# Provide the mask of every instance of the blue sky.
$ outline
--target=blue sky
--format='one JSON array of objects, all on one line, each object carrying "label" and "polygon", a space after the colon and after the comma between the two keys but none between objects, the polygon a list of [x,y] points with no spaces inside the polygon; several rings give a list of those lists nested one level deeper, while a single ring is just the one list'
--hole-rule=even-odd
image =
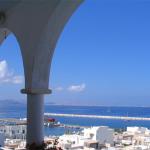
[{"label": "blue sky", "polygon": [[[86,105],[93,105],[142,106],[150,106],[150,28],[150,0],[86,0],[75,13],[67,24],[59,39],[53,59],[50,80],[50,86],[53,90],[53,94],[45,97],[47,102],[53,102],[59,104]],[[5,77],[0,77],[0,99],[11,99],[21,101],[26,99],[25,95],[20,94],[19,90],[24,87],[24,83],[21,82],[23,74],[23,66],[19,46],[14,36],[10,35],[0,47],[0,56],[1,66],[3,66],[5,71]],[[7,78],[7,82],[3,80]]]}]

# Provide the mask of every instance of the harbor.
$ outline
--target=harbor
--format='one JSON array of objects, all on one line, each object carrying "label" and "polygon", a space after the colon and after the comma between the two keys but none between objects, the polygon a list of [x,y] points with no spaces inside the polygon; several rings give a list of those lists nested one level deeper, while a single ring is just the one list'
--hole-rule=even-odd
[{"label": "harbor", "polygon": [[[111,116],[95,115],[89,115],[73,114],[68,114],[52,113],[44,113],[45,117],[48,117],[51,119],[54,119],[49,117],[72,117],[82,118],[86,118],[103,119],[117,120],[134,121],[150,121],[150,118],[148,117],[140,117],[118,116]],[[1,127],[3,125],[27,125],[27,119],[25,118],[18,118],[20,119],[14,118],[0,118],[0,123]],[[44,125],[47,126],[59,127],[70,128],[85,128],[88,126],[84,127],[86,126],[75,125],[71,125],[58,122],[54,122],[50,120],[45,119],[47,120],[44,121]]]},{"label": "harbor", "polygon": [[[11,125],[9,126],[14,125],[27,125],[27,121],[26,118],[21,119],[23,118],[18,119],[14,118],[1,118],[0,121],[0,126]],[[49,121],[44,121],[44,126],[49,127],[54,127],[69,128],[67,129],[71,128],[74,129],[72,128],[77,129],[81,129],[89,127],[87,126],[73,125],[58,123],[60,122],[55,122],[53,123]]]},{"label": "harbor", "polygon": [[128,120],[133,121],[131,120],[138,121],[150,121],[150,118],[146,117],[135,117],[121,116],[110,116],[96,115],[83,115],[79,114],[81,115],[77,114],[66,114],[52,113],[45,113],[46,116],[51,116],[66,117],[73,117],[86,118],[90,118],[105,119],[109,119],[124,120]]}]

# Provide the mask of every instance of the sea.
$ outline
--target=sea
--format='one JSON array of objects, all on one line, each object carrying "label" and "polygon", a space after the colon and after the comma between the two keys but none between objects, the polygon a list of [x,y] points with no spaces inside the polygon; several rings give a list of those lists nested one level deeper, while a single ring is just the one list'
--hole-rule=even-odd
[{"label": "sea", "polygon": [[[150,117],[150,108],[148,107],[118,107],[112,106],[114,107],[98,106],[74,106],[54,105],[45,105],[45,112],[50,113],[74,114],[88,115],[92,115],[121,116],[142,117]],[[115,129],[119,128],[126,129],[127,126],[137,126],[150,128],[150,121],[134,121],[124,120],[104,119],[89,118],[69,117],[61,117],[51,116],[53,117],[59,122],[63,124],[75,125],[86,126],[88,127],[93,126],[108,126]],[[13,103],[15,104],[0,105],[0,118],[25,118],[26,116],[26,106],[25,104]],[[58,127],[46,127],[44,128],[45,132],[45,136],[58,136],[63,134],[69,130],[72,130],[69,132],[77,132],[76,129],[70,129]]]}]

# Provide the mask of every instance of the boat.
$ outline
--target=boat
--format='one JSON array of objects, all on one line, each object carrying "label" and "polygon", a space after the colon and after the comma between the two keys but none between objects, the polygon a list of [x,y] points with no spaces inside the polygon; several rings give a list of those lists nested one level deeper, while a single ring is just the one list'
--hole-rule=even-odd
[{"label": "boat", "polygon": [[45,116],[44,119],[44,125],[50,127],[56,127],[60,125],[60,123],[58,121],[57,122],[55,118],[51,118],[47,116]]}]

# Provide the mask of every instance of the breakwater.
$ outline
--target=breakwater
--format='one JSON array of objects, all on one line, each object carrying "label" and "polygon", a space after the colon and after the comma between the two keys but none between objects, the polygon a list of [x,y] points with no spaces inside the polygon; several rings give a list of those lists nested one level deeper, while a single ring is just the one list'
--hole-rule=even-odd
[{"label": "breakwater", "polygon": [[105,119],[109,119],[124,120],[130,120],[143,121],[141,120],[146,121],[150,121],[150,118],[146,117],[135,117],[121,116],[109,116],[95,115],[86,115],[72,114],[65,114],[51,113],[45,113],[44,115],[48,116],[52,116],[65,117],[73,117],[86,118],[90,118]]}]

